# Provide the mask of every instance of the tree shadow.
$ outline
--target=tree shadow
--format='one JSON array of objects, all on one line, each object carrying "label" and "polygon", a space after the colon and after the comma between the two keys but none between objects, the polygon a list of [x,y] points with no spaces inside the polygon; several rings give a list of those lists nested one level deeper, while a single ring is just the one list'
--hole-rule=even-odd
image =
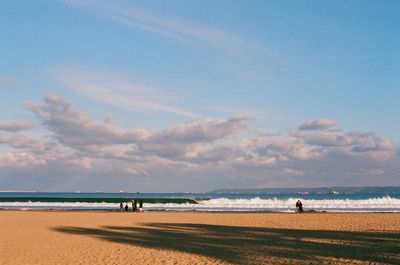
[{"label": "tree shadow", "polygon": [[101,228],[63,227],[52,228],[56,231],[71,234],[92,236],[104,240],[149,248],[171,250],[196,254],[220,260],[234,264],[253,264],[276,258],[293,261],[297,263],[308,263],[312,262],[327,263],[334,261],[356,260],[367,263],[371,262],[387,264],[400,264],[400,232],[358,232],[290,229],[264,228],[229,226],[182,223],[148,223],[137,227],[105,226]]}]

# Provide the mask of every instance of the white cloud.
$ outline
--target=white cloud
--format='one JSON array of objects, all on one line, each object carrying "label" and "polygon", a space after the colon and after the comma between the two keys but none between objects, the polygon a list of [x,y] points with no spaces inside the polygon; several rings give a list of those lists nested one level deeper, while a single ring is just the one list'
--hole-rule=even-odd
[{"label": "white cloud", "polygon": [[347,146],[352,144],[352,139],[349,135],[338,132],[315,131],[311,132],[304,133],[303,131],[298,131],[291,134],[292,136],[297,138],[302,139],[308,144],[310,145],[321,146]]},{"label": "white cloud", "polygon": [[29,167],[46,164],[46,161],[39,158],[32,153],[28,152],[8,152],[6,153],[0,153],[0,167],[9,166],[16,167],[14,168],[23,167]]},{"label": "white cloud", "polygon": [[79,111],[73,107],[71,102],[64,98],[59,96],[50,95],[46,95],[44,99],[45,103],[43,104],[32,103],[32,102],[26,104],[27,107],[36,114],[39,119],[43,122],[47,129],[54,133],[55,136],[61,143],[79,148],[89,145],[129,144],[144,140],[149,137],[149,133],[146,130],[140,129],[125,131],[107,123],[102,124],[96,122],[88,115]]},{"label": "white cloud", "polygon": [[249,118],[247,117],[238,117],[226,120],[198,120],[178,125],[174,127],[157,132],[150,132],[144,129],[123,130],[108,122],[104,123],[98,123],[88,115],[76,109],[71,102],[61,96],[47,95],[44,98],[44,103],[27,103],[26,106],[35,113],[42,123],[54,136],[61,144],[74,149],[99,155],[106,155],[122,157],[127,155],[127,153],[135,155],[139,154],[143,156],[174,157],[185,156],[188,152],[193,154],[195,145],[201,143],[210,143],[238,133],[246,128],[245,123]]},{"label": "white cloud", "polygon": [[326,119],[318,119],[314,120],[308,121],[300,125],[299,128],[301,130],[317,130],[326,129],[336,125],[336,122],[332,120]]},{"label": "white cloud", "polygon": [[4,136],[0,135],[0,143],[5,144],[13,148],[19,149],[20,148],[29,148],[33,146],[34,142],[30,137],[18,135],[10,136]]},{"label": "white cloud", "polygon": [[184,124],[179,125],[161,132],[153,136],[152,140],[156,142],[183,143],[211,142],[215,140],[224,138],[225,137],[236,133],[245,129],[245,122],[251,118],[245,117],[238,117],[226,120],[200,120]]},{"label": "white cloud", "polygon": [[0,131],[15,132],[26,130],[28,130],[34,127],[33,123],[28,121],[23,121],[5,120],[0,120]]}]

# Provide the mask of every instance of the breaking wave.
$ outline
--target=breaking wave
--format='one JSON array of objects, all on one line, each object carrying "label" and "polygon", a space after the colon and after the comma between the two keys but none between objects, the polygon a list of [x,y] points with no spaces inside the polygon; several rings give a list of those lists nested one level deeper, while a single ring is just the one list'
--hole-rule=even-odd
[{"label": "breaking wave", "polygon": [[221,198],[208,200],[200,203],[204,208],[214,208],[223,207],[229,209],[262,209],[276,211],[294,211],[297,200],[301,200],[305,210],[346,211],[400,211],[400,199],[385,196],[380,198],[358,199],[360,200],[352,199],[321,199],[323,200],[297,198],[279,199],[275,198],[269,199],[262,199],[258,197],[250,199],[231,199]]},{"label": "breaking wave", "polygon": [[[375,211],[382,212],[400,212],[400,199],[386,196],[384,197],[361,199],[308,199],[291,197],[286,199],[280,199],[276,198],[264,199],[258,197],[247,199],[239,199],[219,198],[198,200],[197,203],[188,202],[184,203],[172,203],[168,202],[162,203],[145,203],[144,209],[152,211],[245,211],[265,211],[288,212],[294,211],[296,201],[300,199],[303,204],[304,210],[326,211],[333,212],[371,212]],[[119,203],[101,202],[51,202],[29,201],[12,201],[8,202],[2,201],[0,204],[0,209],[43,209],[88,210],[119,210]]]}]

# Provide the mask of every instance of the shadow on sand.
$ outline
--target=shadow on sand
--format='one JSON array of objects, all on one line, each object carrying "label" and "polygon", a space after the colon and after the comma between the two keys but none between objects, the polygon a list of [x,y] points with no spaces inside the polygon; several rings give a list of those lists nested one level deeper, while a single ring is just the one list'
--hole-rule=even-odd
[{"label": "shadow on sand", "polygon": [[94,237],[104,240],[148,248],[171,250],[196,254],[220,260],[234,264],[248,264],[263,263],[262,261],[281,259],[298,263],[323,263],[338,262],[348,260],[355,260],[367,263],[372,262],[388,264],[400,264],[400,232],[351,232],[263,228],[229,226],[194,224],[162,223],[148,223],[138,227],[128,227],[106,226],[99,229],[75,227],[58,227],[53,230],[70,234],[85,235]]}]

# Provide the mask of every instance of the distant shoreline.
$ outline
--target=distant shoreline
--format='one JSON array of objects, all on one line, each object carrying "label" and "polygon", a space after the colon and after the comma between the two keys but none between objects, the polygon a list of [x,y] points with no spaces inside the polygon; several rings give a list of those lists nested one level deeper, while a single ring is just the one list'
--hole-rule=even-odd
[{"label": "distant shoreline", "polygon": [[206,194],[238,194],[261,195],[268,195],[291,194],[295,195],[308,194],[335,194],[336,191],[339,194],[367,194],[371,195],[376,194],[382,194],[382,193],[390,195],[395,194],[400,194],[400,186],[330,186],[326,187],[296,187],[256,188],[220,189],[210,191],[198,192],[194,191],[192,192],[188,191],[180,192],[149,192],[127,191],[122,192],[114,191],[47,191],[25,190],[0,190],[0,193],[39,193],[52,194],[50,193],[58,194],[62,193],[81,194],[133,194],[137,195],[142,194],[194,194],[199,195]]}]

